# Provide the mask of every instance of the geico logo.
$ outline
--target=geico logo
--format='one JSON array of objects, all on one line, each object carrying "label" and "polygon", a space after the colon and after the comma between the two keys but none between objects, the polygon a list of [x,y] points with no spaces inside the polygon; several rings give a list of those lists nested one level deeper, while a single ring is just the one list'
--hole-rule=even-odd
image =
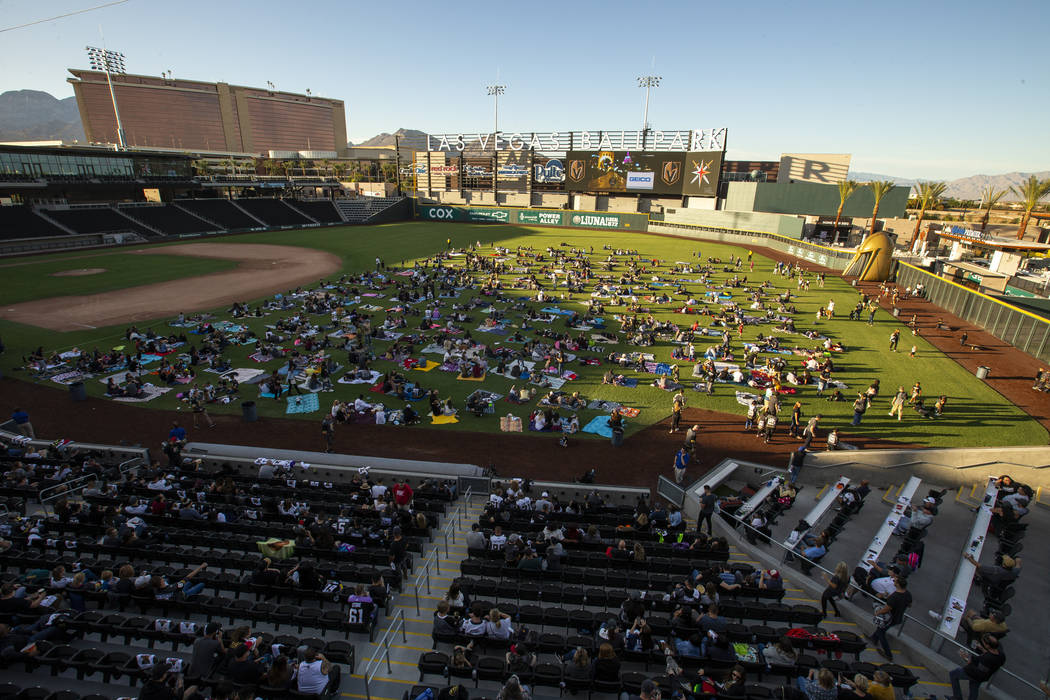
[{"label": "geico logo", "polygon": [[430,208],[427,215],[431,218],[444,219],[454,219],[454,212],[452,209],[438,208]]}]

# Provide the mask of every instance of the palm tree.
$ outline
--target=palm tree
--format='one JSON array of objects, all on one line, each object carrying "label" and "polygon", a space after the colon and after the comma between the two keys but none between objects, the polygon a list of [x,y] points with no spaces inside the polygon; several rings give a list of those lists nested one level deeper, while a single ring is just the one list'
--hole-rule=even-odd
[{"label": "palm tree", "polygon": [[936,207],[947,187],[946,182],[919,182],[918,202],[920,210],[913,234],[909,245],[909,249],[913,248],[918,237],[926,209]]},{"label": "palm tree", "polygon": [[860,186],[858,182],[851,180],[846,180],[838,182],[838,190],[840,198],[840,203],[837,210],[834,226],[836,231],[846,202],[849,198]]},{"label": "palm tree", "polygon": [[1020,240],[1024,237],[1031,213],[1040,200],[1050,192],[1050,178],[1041,182],[1035,175],[1031,175],[1020,187],[1011,187],[1012,191],[1020,197],[1025,209],[1018,231],[1017,239]]},{"label": "palm tree", "polygon": [[895,185],[894,181],[885,180],[881,181],[875,181],[867,183],[866,186],[872,191],[874,199],[874,206],[871,219],[871,228],[870,233],[874,233],[881,200]]},{"label": "palm tree", "polygon": [[333,166],[333,170],[337,179],[342,179],[346,171],[346,164],[342,162],[335,162]]},{"label": "palm tree", "polygon": [[982,191],[982,205],[986,209],[982,218],[980,231],[984,232],[989,221],[991,208],[1007,194],[1009,190],[996,191],[993,186],[986,186]]}]

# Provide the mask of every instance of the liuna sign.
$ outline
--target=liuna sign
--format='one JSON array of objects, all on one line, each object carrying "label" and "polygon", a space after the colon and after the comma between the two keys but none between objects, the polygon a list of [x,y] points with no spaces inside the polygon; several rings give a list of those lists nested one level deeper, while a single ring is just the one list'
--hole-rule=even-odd
[{"label": "liuna sign", "polygon": [[443,205],[417,205],[417,218],[433,221],[516,224],[521,225],[564,226],[580,228],[647,230],[648,219],[646,215],[631,213],[575,212],[529,209],[490,207],[466,207]]},{"label": "liuna sign", "polygon": [[726,147],[727,127],[703,129],[663,131],[659,130],[594,130],[554,132],[514,132],[435,134],[427,134],[426,150],[439,152],[488,151],[517,151],[530,150],[538,152],[564,152],[572,150],[631,150],[654,151],[724,151]]}]

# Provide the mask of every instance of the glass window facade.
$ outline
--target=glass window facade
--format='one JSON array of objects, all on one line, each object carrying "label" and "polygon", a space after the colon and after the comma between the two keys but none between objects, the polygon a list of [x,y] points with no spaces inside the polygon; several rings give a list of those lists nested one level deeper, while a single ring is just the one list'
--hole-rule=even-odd
[{"label": "glass window facade", "polygon": [[192,173],[190,160],[159,157],[94,156],[79,154],[0,152],[0,174],[36,177],[131,177],[150,176],[189,177]]}]

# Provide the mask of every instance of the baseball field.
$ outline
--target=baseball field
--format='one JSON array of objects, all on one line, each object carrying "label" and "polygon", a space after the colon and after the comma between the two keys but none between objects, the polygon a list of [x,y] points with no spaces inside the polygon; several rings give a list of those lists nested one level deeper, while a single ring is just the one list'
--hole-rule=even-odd
[{"label": "baseball field", "polygon": [[[844,347],[833,354],[835,379],[847,385],[844,401],[830,402],[816,395],[816,386],[793,386],[782,398],[782,438],[793,401],[802,402],[804,416],[823,414],[822,429],[840,428],[846,434],[927,446],[991,446],[1047,444],[1047,428],[926,340],[922,330],[914,337],[903,319],[878,310],[874,325],[846,318],[859,299],[859,291],[829,271],[822,289],[811,272],[809,289],[798,289],[794,280],[775,273],[773,260],[755,249],[753,270],[725,266],[732,257],[747,258],[747,248],[636,233],[480,225],[407,222],[366,227],[343,227],[193,239],[179,243],[10,259],[0,264],[0,336],[5,347],[0,366],[6,376],[56,387],[68,366],[28,366],[31,353],[40,349],[45,357],[54,353],[131,348],[126,332],[132,326],[165,336],[185,334],[187,329],[169,325],[180,314],[208,313],[211,323],[233,320],[228,310],[235,300],[255,306],[298,288],[310,289],[348,274],[374,270],[377,255],[386,263],[390,285],[368,300],[374,326],[386,320],[394,282],[408,279],[395,273],[444,250],[449,237],[455,250],[480,243],[479,254],[493,257],[496,245],[513,251],[523,245],[537,253],[583,249],[593,264],[604,260],[616,249],[632,250],[658,280],[644,294],[659,297],[663,284],[681,283],[687,295],[701,301],[692,309],[719,311],[718,290],[731,295],[745,311],[750,301],[740,288],[725,291],[732,276],[746,276],[748,286],[769,282],[779,292],[791,290],[796,333],[776,333],[772,324],[745,325],[742,338],[730,327],[734,361],[743,364],[743,345],[772,334],[780,337],[781,348],[811,350],[821,343],[800,333],[811,330]],[[657,364],[678,364],[689,407],[744,416],[735,392],[760,390],[730,383],[715,383],[712,396],[693,389],[692,362],[672,359],[672,349],[682,347],[665,338],[646,348],[630,345],[616,318],[628,314],[622,298],[606,302],[603,316],[616,341],[589,348],[564,367],[576,375],[561,388],[592,400],[612,401],[639,412],[627,421],[627,436],[669,417],[672,393],[651,385],[659,375],[616,369],[637,382],[636,388],[602,384],[610,353],[650,352]],[[458,422],[435,426],[432,430],[500,432],[499,417],[510,413],[526,418],[544,392],[524,406],[497,400],[495,413],[477,418],[462,410],[466,396],[479,389],[506,396],[514,380],[489,372],[481,382],[460,381],[454,371],[407,371],[390,361],[378,359],[371,366],[382,373],[398,369],[425,389],[434,389],[461,409]],[[943,416],[929,419],[906,409],[902,422],[888,416],[889,398],[900,385],[908,390],[919,380],[930,407],[940,394],[949,397]],[[261,416],[286,416],[286,400],[260,398],[258,385],[242,383],[236,399],[207,406],[212,415],[240,413],[240,401],[255,400]],[[638,302],[657,321],[704,328],[710,316],[677,313],[682,299],[668,303],[640,298]],[[253,344],[234,344],[223,351],[233,367],[272,371],[287,361],[255,362]],[[334,399],[352,400],[369,387],[334,383],[334,391],[318,393],[320,410],[292,416],[317,422]],[[859,426],[850,426],[853,398],[879,378],[882,392]],[[189,410],[179,396],[188,385],[179,383],[150,401],[134,404],[142,410]],[[280,319],[303,311],[294,309],[234,320],[259,337]],[[592,287],[574,293],[551,287],[560,308],[585,314]],[[697,267],[709,257],[719,260],[702,284],[693,273],[676,280],[671,268],[679,261]],[[547,304],[535,300],[535,292],[510,288],[513,274],[506,274],[504,295],[528,299],[524,307],[539,313]],[[517,348],[507,337],[474,331],[480,316],[465,324],[475,341]],[[507,331],[536,339],[537,323],[519,331],[523,315],[507,306]],[[103,397],[106,388],[101,375],[83,378],[89,395]],[[466,304],[481,291],[470,284],[446,303]],[[403,310],[411,330],[418,328],[424,303]],[[631,255],[614,255],[608,275],[621,276]],[[328,313],[308,319],[323,333],[332,330]],[[721,339],[713,335],[695,343],[698,356]],[[580,409],[579,424],[585,425],[604,411]],[[817,311],[834,300],[836,317],[817,319]],[[901,329],[900,351],[888,352],[889,335]],[[195,368],[193,382],[202,385],[218,377]],[[174,358],[204,338],[189,333]],[[781,352],[789,367],[798,369],[802,355]],[[575,335],[558,316],[548,328]],[[346,368],[345,352],[331,347],[330,354]],[[392,341],[375,339],[374,351],[380,355]],[[143,380],[148,381],[158,365],[146,365]],[[398,402],[374,392],[368,399]],[[425,415],[429,409],[423,401],[417,408]],[[602,364],[580,364],[589,357]]]}]

